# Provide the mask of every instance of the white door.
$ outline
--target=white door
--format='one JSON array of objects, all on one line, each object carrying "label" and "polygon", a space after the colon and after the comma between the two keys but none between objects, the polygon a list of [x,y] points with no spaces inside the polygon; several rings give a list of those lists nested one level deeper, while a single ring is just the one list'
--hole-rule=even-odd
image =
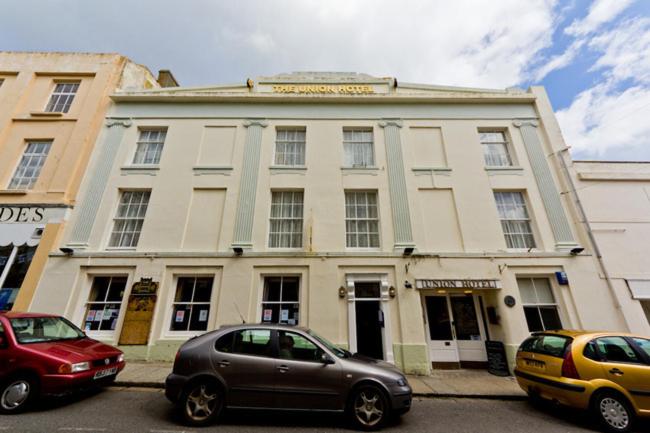
[{"label": "white door", "polygon": [[485,346],[485,333],[483,323],[481,319],[481,310],[478,295],[449,295],[449,302],[453,324],[454,335],[458,349],[459,355],[459,359],[463,361],[486,362],[487,356]]},{"label": "white door", "polygon": [[425,296],[425,304],[427,320],[427,331],[429,339],[429,352],[431,362],[459,362],[459,355],[451,319],[452,315],[447,295],[437,296]]}]

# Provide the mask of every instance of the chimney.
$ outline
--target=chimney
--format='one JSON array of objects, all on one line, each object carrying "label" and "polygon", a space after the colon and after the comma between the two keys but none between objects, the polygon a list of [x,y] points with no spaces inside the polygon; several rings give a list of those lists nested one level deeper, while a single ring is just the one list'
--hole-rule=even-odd
[{"label": "chimney", "polygon": [[175,78],[170,70],[163,69],[158,71],[158,76],[157,81],[161,87],[178,87],[179,85]]}]

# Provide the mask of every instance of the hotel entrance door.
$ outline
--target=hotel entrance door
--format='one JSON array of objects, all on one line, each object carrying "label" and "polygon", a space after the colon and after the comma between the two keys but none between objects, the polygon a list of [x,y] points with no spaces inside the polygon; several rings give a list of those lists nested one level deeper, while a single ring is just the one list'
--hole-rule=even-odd
[{"label": "hotel entrance door", "polygon": [[484,344],[486,338],[483,324],[479,299],[479,295],[469,294],[447,294],[441,295],[425,296],[428,342],[430,359],[434,367],[443,368],[456,368],[462,366],[470,367],[481,365],[487,361],[487,357]]}]

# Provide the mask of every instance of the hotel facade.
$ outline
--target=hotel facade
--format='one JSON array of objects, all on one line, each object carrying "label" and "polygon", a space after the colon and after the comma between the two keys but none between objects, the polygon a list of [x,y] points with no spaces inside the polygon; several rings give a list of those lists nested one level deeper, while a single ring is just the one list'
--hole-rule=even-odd
[{"label": "hotel facade", "polygon": [[403,83],[394,79],[342,73],[293,73],[255,79],[240,85],[116,92],[112,96],[114,104],[103,125],[80,190],[81,198],[58,245],[63,249],[51,253],[30,309],[63,314],[96,338],[118,345],[132,358],[172,360],[176,350],[187,338],[232,322],[278,322],[309,327],[342,347],[392,362],[408,372],[426,374],[433,368],[488,366],[488,347],[502,347],[511,367],[518,344],[532,331],[562,327],[627,330],[626,305],[615,307],[613,290],[602,277],[586,228],[580,223],[562,161],[566,146],[543,88],[496,90],[445,87]]},{"label": "hotel facade", "polygon": [[119,89],[161,87],[147,69],[118,54],[56,53],[30,52],[0,52],[0,310],[8,309],[25,310],[30,304],[50,251],[58,245],[63,228],[77,197],[77,192],[89,158],[111,102],[108,95]]}]

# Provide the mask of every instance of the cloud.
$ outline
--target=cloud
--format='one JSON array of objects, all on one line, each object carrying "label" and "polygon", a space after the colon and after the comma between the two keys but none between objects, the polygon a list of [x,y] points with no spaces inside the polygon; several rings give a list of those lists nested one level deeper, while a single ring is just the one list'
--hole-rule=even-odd
[{"label": "cloud", "polygon": [[586,17],[582,19],[573,21],[571,25],[565,28],[564,32],[569,35],[578,36],[584,36],[598,29],[603,24],[612,20],[628,7],[634,0],[595,0],[592,4]]}]

